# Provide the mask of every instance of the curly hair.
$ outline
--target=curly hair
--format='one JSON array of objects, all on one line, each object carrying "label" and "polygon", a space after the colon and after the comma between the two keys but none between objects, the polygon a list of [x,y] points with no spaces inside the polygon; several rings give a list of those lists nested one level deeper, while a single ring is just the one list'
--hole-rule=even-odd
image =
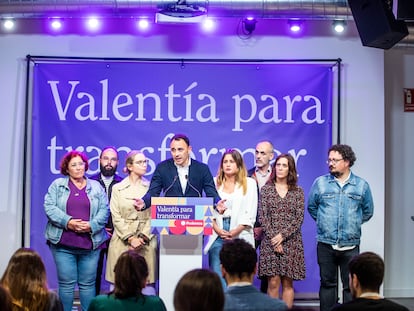
[{"label": "curly hair", "polygon": [[41,311],[46,310],[49,304],[49,292],[47,284],[46,270],[43,262],[39,254],[35,251],[29,248],[19,248],[11,257],[0,282],[5,289],[9,292],[13,302],[13,304],[19,307],[23,310]]},{"label": "curly hair", "polygon": [[352,167],[356,160],[356,156],[352,149],[349,145],[341,144],[337,144],[332,146],[329,148],[328,155],[331,151],[335,151],[342,155],[341,156],[344,160],[349,162],[349,167]]},{"label": "curly hair", "polygon": [[229,275],[238,276],[239,278],[248,277],[252,275],[255,271],[257,260],[257,255],[255,249],[249,243],[244,240],[239,238],[235,238],[224,242],[219,255],[221,264],[226,271]]},{"label": "curly hair", "polygon": [[85,172],[88,170],[89,166],[88,159],[85,154],[81,152],[76,150],[72,150],[65,154],[61,161],[60,166],[60,171],[62,175],[67,176],[69,175],[68,170],[68,168],[70,160],[78,156],[81,158],[85,165]]}]

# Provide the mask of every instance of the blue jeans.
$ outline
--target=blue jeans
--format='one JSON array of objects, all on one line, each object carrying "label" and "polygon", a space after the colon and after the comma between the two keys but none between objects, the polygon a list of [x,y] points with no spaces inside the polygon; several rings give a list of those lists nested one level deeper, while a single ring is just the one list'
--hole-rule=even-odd
[{"label": "blue jeans", "polygon": [[320,311],[329,311],[338,301],[338,266],[340,270],[343,292],[343,302],[352,301],[352,296],[349,287],[349,278],[348,263],[352,257],[359,254],[359,245],[350,250],[342,251],[334,250],[331,245],[319,242],[318,241],[317,250],[317,254],[320,271],[320,288],[319,292],[320,306]]},{"label": "blue jeans", "polygon": [[50,248],[56,264],[59,288],[59,296],[62,302],[65,311],[71,311],[73,306],[74,294],[75,286],[78,285],[79,291],[79,295],[82,311],[86,311],[87,310],[91,300],[95,297],[95,284],[97,267],[100,251],[100,250],[73,249],[64,247],[58,245],[50,244]]},{"label": "blue jeans", "polygon": [[[226,289],[227,286],[225,280],[222,276],[219,254],[223,244],[223,239],[219,237],[217,237],[217,238],[212,245],[208,253],[209,261],[209,265],[212,270],[218,274],[220,278],[222,283],[223,289]],[[223,229],[228,231],[230,226],[230,218],[223,218]]]}]

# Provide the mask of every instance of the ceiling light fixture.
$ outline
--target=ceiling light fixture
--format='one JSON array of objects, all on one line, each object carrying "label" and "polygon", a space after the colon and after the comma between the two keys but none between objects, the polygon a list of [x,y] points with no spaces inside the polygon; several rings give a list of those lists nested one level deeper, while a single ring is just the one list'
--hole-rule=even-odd
[{"label": "ceiling light fixture", "polygon": [[144,18],[142,18],[137,21],[137,25],[138,29],[142,30],[146,30],[148,29],[150,24],[149,23],[148,19]]},{"label": "ceiling light fixture", "polygon": [[202,29],[207,32],[210,32],[214,30],[216,26],[216,25],[215,21],[210,18],[206,18],[202,23]]},{"label": "ceiling light fixture", "polygon": [[303,24],[301,20],[295,19],[290,19],[288,22],[289,27],[290,31],[294,33],[298,33],[301,32]]},{"label": "ceiling light fixture", "polygon": [[62,23],[61,19],[57,18],[52,18],[50,22],[50,26],[53,30],[58,31],[62,28]]},{"label": "ceiling light fixture", "polygon": [[346,23],[346,21],[344,20],[334,20],[333,23],[333,27],[336,33],[343,33],[345,29]]},{"label": "ceiling light fixture", "polygon": [[91,17],[87,19],[86,24],[87,28],[91,31],[96,31],[100,28],[101,24],[99,19],[95,17]]},{"label": "ceiling light fixture", "polygon": [[247,17],[242,20],[243,25],[243,28],[245,32],[245,34],[250,35],[255,29],[257,21],[256,20],[254,17]]},{"label": "ceiling light fixture", "polygon": [[6,18],[3,22],[3,27],[7,30],[12,30],[15,26],[15,22],[13,18]]}]

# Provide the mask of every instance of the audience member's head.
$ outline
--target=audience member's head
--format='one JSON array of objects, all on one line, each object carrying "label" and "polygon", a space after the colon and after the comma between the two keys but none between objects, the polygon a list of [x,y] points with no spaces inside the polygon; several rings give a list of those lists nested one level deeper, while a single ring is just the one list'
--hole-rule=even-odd
[{"label": "audience member's head", "polygon": [[12,301],[10,295],[6,289],[2,286],[0,284],[0,310],[5,311],[12,311]]},{"label": "audience member's head", "polygon": [[350,280],[350,288],[352,293],[354,297],[359,297],[361,293],[366,292],[372,292],[379,293],[380,287],[383,281],[384,273],[384,262],[381,257],[376,254],[372,252],[364,252],[358,255],[357,255],[351,259],[348,265],[349,266]]},{"label": "audience member's head", "polygon": [[141,295],[142,289],[146,286],[149,273],[148,266],[145,260],[145,258],[133,250],[128,250],[121,254],[116,263],[114,269],[115,278],[114,289],[114,293],[115,297],[119,299],[123,299],[131,297],[135,297]]},{"label": "audience member's head", "polygon": [[49,291],[47,285],[46,271],[43,261],[37,252],[28,248],[20,248],[11,257],[0,282],[3,287],[10,293],[13,304],[23,309],[32,310],[46,310],[49,303]]},{"label": "audience member's head", "polygon": [[257,264],[257,255],[254,247],[243,239],[236,238],[231,240],[225,241],[220,252],[220,260],[222,267],[222,272],[225,279],[228,284],[232,282],[243,280],[253,282],[253,277],[256,272]]},{"label": "audience member's head", "polygon": [[221,311],[224,307],[224,294],[220,278],[215,272],[205,269],[194,269],[184,274],[179,281],[176,286],[173,300],[175,311],[190,311],[194,310],[201,311]]}]

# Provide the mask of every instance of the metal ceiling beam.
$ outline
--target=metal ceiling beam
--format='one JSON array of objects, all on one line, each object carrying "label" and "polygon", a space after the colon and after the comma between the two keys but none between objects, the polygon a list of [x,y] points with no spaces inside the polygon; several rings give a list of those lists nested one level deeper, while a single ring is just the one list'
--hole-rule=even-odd
[{"label": "metal ceiling beam", "polygon": [[[346,0],[193,0],[189,1],[183,0],[172,1],[168,0],[0,0],[0,18],[10,17],[19,18],[39,18],[55,16],[72,18],[83,17],[93,13],[103,17],[134,17],[155,14],[167,10],[173,10],[178,7],[203,8],[209,17],[232,18],[244,17],[249,15],[265,19],[279,19],[298,18],[310,20],[327,20],[342,19],[346,20],[353,19],[351,11]],[[400,43],[414,44],[414,28],[409,26],[409,35]]]},{"label": "metal ceiling beam", "polygon": [[0,17],[30,18],[43,17],[49,17],[53,15],[59,15],[62,17],[81,17],[92,12],[98,13],[102,16],[120,17],[127,16],[137,16],[137,14],[154,14],[166,8],[179,5],[206,8],[208,16],[221,17],[245,17],[247,14],[256,16],[258,18],[290,18],[294,17],[308,19],[328,19],[341,18],[345,19],[352,16],[346,0],[233,0],[194,0],[190,1],[182,0],[175,1],[167,0],[106,0],[101,1],[93,0],[0,0]]}]

